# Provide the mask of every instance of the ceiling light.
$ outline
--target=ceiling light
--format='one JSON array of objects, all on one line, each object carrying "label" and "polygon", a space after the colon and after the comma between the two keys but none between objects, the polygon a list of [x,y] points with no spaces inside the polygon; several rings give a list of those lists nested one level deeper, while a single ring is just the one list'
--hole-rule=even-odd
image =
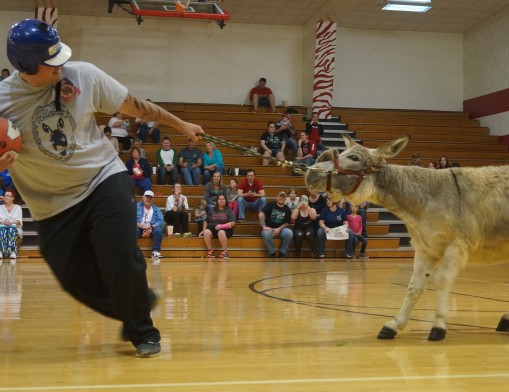
[{"label": "ceiling light", "polygon": [[415,12],[426,12],[431,9],[431,0],[387,0],[385,5],[382,10],[392,11]]}]

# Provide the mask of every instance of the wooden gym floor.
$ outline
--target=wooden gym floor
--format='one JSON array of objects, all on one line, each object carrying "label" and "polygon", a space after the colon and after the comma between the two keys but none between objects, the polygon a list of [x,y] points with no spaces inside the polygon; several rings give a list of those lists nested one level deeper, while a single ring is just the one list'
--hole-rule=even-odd
[{"label": "wooden gym floor", "polygon": [[509,265],[472,267],[461,273],[451,296],[451,313],[446,341],[428,342],[427,337],[433,315],[434,293],[432,281],[421,298],[406,329],[392,341],[376,340],[381,325],[395,314],[402,301],[412,268],[411,261],[398,259],[372,262],[259,261],[237,262],[233,259],[228,262],[201,262],[195,261],[148,263],[148,274],[152,286],[162,289],[164,297],[152,315],[162,334],[162,355],[152,359],[137,359],[130,344],[119,341],[119,323],[96,314],[75,301],[62,291],[44,262],[22,261],[15,266],[4,260],[0,272],[0,391],[142,391],[146,392],[175,391],[195,392],[200,391],[234,392],[243,391],[506,391],[509,380],[509,334],[494,332],[500,316],[509,309]]}]

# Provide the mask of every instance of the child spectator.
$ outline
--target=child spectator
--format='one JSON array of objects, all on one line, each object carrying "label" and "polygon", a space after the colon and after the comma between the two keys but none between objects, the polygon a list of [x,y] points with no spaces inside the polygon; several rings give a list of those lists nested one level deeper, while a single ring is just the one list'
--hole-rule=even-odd
[{"label": "child spectator", "polygon": [[229,208],[231,208],[234,213],[236,220],[238,216],[238,183],[236,179],[231,179],[228,188],[226,188],[226,195]]},{"label": "child spectator", "polygon": [[288,195],[285,201],[285,205],[287,205],[290,209],[292,211],[299,205],[299,201],[300,199],[297,195],[295,188],[292,187],[288,189]]},{"label": "child spectator", "polygon": [[355,252],[356,244],[361,240],[362,244],[359,257],[362,259],[366,259],[370,258],[365,253],[367,245],[367,239],[363,234],[363,230],[362,216],[358,215],[359,207],[358,205],[351,205],[351,213],[347,217],[348,222],[350,228],[353,233],[353,242],[352,251]]},{"label": "child spectator", "polygon": [[198,203],[194,211],[194,218],[193,220],[198,223],[198,230],[197,235],[199,235],[203,230],[203,223],[206,219],[207,215],[207,203],[205,199],[201,199]]}]

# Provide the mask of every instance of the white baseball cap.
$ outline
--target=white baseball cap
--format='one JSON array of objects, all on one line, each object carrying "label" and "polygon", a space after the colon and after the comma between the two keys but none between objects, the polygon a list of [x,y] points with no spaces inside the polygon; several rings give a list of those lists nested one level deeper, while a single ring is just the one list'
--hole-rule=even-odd
[{"label": "white baseball cap", "polygon": [[145,191],[143,196],[155,197],[154,196],[154,192],[150,190],[146,190],[148,191]]}]

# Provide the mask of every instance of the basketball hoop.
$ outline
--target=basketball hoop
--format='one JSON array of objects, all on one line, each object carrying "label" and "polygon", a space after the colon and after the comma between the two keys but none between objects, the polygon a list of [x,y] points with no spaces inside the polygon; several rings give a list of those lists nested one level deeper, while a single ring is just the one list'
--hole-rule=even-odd
[{"label": "basketball hoop", "polygon": [[178,12],[183,12],[188,9],[191,0],[174,0],[177,13]]}]

